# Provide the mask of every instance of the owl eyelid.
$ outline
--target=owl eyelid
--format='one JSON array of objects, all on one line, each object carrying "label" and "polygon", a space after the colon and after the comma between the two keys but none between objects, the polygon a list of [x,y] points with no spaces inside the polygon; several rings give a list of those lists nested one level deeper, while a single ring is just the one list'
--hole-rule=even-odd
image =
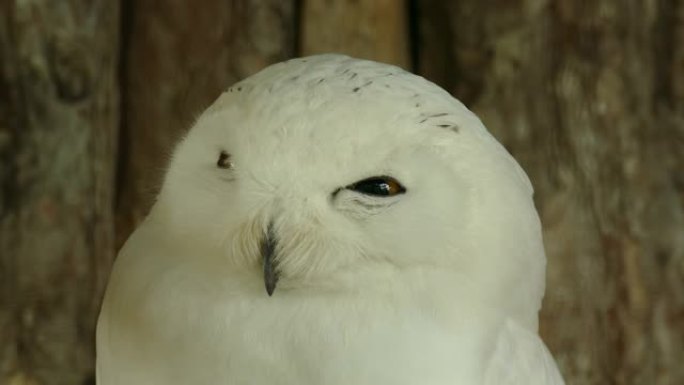
[{"label": "owl eyelid", "polygon": [[219,154],[219,156],[216,162],[216,166],[221,169],[231,169],[233,168],[233,164],[231,161],[231,154],[225,151],[221,150]]}]

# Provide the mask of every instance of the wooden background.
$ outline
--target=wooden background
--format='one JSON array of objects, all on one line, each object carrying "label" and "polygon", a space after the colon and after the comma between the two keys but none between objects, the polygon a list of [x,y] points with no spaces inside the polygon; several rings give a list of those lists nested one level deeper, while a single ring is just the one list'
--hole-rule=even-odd
[{"label": "wooden background", "polygon": [[148,209],[172,146],[193,120],[227,86],[269,64],[298,55],[334,51],[398,64],[437,82],[473,109],[527,170],[535,186],[549,260],[547,297],[542,315],[542,331],[569,384],[684,384],[684,0],[603,0],[599,1],[527,0],[234,0],[0,0],[0,385],[93,384],[93,332],[100,299],[115,252]]}]

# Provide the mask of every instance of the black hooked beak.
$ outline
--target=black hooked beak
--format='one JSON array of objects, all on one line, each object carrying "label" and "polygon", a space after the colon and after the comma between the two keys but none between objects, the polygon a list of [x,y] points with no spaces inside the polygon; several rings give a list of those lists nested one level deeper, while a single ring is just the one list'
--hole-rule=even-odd
[{"label": "black hooked beak", "polygon": [[261,252],[263,260],[263,276],[266,290],[269,296],[272,296],[279,278],[279,272],[277,269],[277,261],[275,261],[275,250],[277,242],[273,229],[273,225],[269,224],[267,231],[261,245]]}]

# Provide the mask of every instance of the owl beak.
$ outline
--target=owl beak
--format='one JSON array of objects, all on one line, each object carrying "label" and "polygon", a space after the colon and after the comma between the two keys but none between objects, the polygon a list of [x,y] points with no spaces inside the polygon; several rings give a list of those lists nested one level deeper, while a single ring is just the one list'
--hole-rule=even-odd
[{"label": "owl beak", "polygon": [[277,239],[276,239],[272,224],[269,224],[267,231],[261,243],[261,249],[263,268],[263,276],[266,290],[269,296],[272,296],[279,278],[279,272],[277,268],[277,262],[275,259],[275,251],[277,243]]}]

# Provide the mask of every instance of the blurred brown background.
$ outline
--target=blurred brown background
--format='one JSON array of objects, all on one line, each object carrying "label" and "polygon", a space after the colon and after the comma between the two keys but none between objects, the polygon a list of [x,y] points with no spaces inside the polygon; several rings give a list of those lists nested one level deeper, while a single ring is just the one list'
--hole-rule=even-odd
[{"label": "blurred brown background", "polygon": [[157,188],[172,145],[225,87],[271,63],[299,55],[335,51],[397,64],[437,82],[473,109],[527,170],[535,186],[549,260],[547,297],[542,315],[542,333],[569,384],[684,384],[684,0],[603,0],[599,1],[503,0],[327,0],[0,0],[0,385],[87,384],[93,383],[93,332],[100,299],[115,252],[147,210]]}]

